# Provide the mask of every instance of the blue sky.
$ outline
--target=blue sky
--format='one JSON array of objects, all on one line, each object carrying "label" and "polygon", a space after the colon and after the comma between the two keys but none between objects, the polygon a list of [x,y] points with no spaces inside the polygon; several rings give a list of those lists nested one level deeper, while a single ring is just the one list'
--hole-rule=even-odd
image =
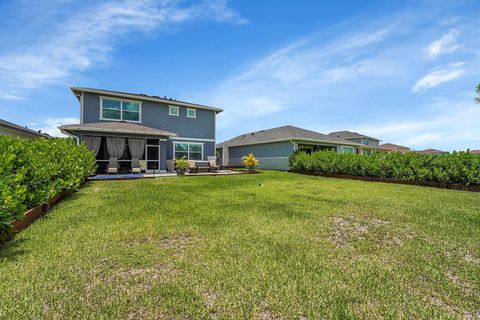
[{"label": "blue sky", "polygon": [[32,0],[0,1],[0,37],[2,44],[0,55],[0,118],[55,134],[57,125],[78,122],[80,106],[68,88],[73,85],[157,95],[217,106],[226,110],[218,116],[217,141],[227,139],[241,133],[290,124],[326,133],[336,130],[352,130],[417,149],[434,148],[449,150],[480,149],[480,105],[474,105],[474,88],[480,81],[480,3],[476,1],[258,1],[250,0],[226,1],[218,0],[174,1],[168,0],[96,1],[55,0],[40,4]]}]

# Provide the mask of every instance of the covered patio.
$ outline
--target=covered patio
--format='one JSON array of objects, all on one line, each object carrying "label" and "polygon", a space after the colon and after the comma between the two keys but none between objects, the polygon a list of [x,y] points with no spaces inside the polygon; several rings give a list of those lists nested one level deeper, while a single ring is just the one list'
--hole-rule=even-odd
[{"label": "covered patio", "polygon": [[[97,175],[117,175],[119,179],[144,178],[162,176],[169,173],[175,173],[175,159],[189,158],[187,171],[191,174],[219,174],[218,168],[216,161],[216,157],[204,156],[204,144],[200,142],[188,142],[171,141],[167,143],[170,139],[175,139],[176,134],[167,131],[126,122],[102,122],[73,125],[66,125],[59,127],[62,132],[77,139],[77,143],[84,143],[87,148],[95,153],[97,165]],[[171,156],[166,156],[169,150]]]},{"label": "covered patio", "polygon": [[98,167],[97,174],[116,174],[120,175],[131,174],[155,174],[166,173],[166,140],[177,135],[173,133],[136,124],[123,122],[104,122],[102,123],[94,123],[75,125],[67,125],[60,127],[63,132],[76,138],[79,143],[84,142],[87,148],[93,151],[96,157]]}]

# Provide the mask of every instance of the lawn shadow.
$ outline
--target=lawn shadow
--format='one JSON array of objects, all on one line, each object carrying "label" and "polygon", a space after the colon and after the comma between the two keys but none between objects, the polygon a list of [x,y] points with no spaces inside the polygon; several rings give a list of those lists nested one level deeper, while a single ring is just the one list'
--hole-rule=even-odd
[{"label": "lawn shadow", "polygon": [[23,255],[29,253],[29,250],[25,250],[25,246],[23,245],[26,240],[25,238],[14,238],[0,245],[0,261],[13,261],[17,260],[18,257]]}]

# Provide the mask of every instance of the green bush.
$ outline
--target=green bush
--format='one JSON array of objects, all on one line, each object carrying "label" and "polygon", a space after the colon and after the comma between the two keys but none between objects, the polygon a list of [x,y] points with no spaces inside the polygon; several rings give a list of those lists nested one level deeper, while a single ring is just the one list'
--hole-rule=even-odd
[{"label": "green bush", "polygon": [[299,152],[292,154],[289,159],[290,168],[297,171],[315,173],[341,174],[345,175],[384,178],[390,178],[422,182],[429,182],[452,183],[466,185],[480,185],[480,155],[467,152],[457,152],[435,155],[408,153],[403,154],[398,152],[388,153],[373,153],[369,155],[345,154],[338,154],[333,151],[320,151],[310,154]]},{"label": "green bush", "polygon": [[0,240],[6,237],[12,221],[21,220],[26,209],[44,203],[50,198],[64,190],[68,191],[77,189],[86,178],[95,172],[96,164],[94,154],[83,145],[77,147],[72,139],[46,139],[28,140],[4,136],[0,136]]}]

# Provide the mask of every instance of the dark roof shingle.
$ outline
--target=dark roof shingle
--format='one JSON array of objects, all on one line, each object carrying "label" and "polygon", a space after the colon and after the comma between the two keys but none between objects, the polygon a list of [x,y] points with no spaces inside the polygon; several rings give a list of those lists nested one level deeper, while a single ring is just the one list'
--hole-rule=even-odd
[{"label": "dark roof shingle", "polygon": [[[226,142],[228,146],[240,146],[245,145],[265,143],[279,141],[298,140],[302,140],[322,142],[337,144],[361,146],[366,147],[364,145],[332,136],[323,134],[313,131],[289,125],[285,126],[253,132],[240,135],[227,141]],[[217,145],[217,147],[221,147],[223,143]]]},{"label": "dark roof shingle", "polygon": [[329,133],[329,135],[337,137],[343,139],[349,139],[362,138],[366,138],[379,141],[381,140],[379,139],[361,134],[356,132],[353,132],[345,130],[344,131],[340,131],[334,132]]}]

